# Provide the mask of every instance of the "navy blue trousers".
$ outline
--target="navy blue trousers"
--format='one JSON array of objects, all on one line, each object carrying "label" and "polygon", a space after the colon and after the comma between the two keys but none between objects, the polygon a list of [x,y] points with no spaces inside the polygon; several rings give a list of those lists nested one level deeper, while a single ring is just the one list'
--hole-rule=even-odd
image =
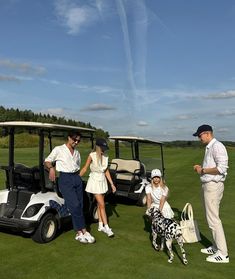
[{"label": "navy blue trousers", "polygon": [[81,230],[85,228],[85,223],[83,211],[83,184],[81,178],[78,174],[60,172],[60,175],[58,181],[59,188],[65,201],[66,205],[68,208],[71,214],[73,226],[74,230],[77,231]]}]

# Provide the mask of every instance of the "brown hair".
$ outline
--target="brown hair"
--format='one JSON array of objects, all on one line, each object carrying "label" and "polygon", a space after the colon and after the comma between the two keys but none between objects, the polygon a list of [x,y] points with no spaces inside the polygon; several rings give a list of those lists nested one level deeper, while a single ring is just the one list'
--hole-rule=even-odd
[{"label": "brown hair", "polygon": [[81,139],[81,133],[79,131],[73,130],[71,131],[69,131],[67,135],[71,138],[79,136]]}]

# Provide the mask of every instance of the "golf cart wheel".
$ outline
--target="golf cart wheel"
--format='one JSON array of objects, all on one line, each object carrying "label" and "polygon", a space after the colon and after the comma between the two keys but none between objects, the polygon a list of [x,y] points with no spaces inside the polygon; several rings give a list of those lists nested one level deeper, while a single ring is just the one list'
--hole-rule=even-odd
[{"label": "golf cart wheel", "polygon": [[146,206],[147,202],[147,197],[144,189],[141,193],[137,202],[137,205],[142,207]]},{"label": "golf cart wheel", "polygon": [[47,213],[47,214],[43,216],[38,227],[32,237],[32,239],[36,242],[41,243],[45,243],[49,242],[55,238],[57,232],[58,224],[55,215],[52,213]]}]

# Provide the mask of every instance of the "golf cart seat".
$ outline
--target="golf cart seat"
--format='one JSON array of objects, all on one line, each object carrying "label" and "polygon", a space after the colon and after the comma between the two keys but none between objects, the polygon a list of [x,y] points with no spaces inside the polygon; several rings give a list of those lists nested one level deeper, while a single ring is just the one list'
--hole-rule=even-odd
[{"label": "golf cart seat", "polygon": [[116,184],[127,184],[127,185],[139,183],[141,172],[141,165],[139,161],[135,160],[128,160],[116,158],[117,159],[112,159],[112,160],[109,167],[110,172]]},{"label": "golf cart seat", "polygon": [[38,192],[40,189],[40,178],[39,169],[37,166],[33,167],[29,167],[22,164],[15,164],[14,169],[14,187],[15,187],[20,190],[28,190],[34,192]]}]

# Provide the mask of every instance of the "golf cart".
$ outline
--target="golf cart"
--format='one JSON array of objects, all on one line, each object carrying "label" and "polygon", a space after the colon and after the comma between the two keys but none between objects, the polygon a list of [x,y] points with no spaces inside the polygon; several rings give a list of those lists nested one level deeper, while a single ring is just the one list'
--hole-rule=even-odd
[{"label": "golf cart", "polygon": [[145,186],[150,182],[151,169],[157,168],[161,170],[164,177],[163,144],[160,142],[138,137],[122,136],[114,136],[109,138],[109,139],[114,141],[115,147],[115,158],[112,159],[109,166],[109,169],[114,182],[117,189],[116,196],[125,197],[132,200],[136,201],[137,205],[142,206],[146,205],[146,201]]},{"label": "golf cart", "polygon": [[[87,138],[91,142],[93,148],[93,135],[95,130],[81,127],[53,124],[33,122],[11,121],[13,122],[0,122],[0,127],[3,136],[8,137],[9,141],[8,162],[5,157],[1,157],[1,161],[5,161],[5,165],[0,165],[0,170],[5,171],[6,180],[5,187],[1,187],[0,194],[0,229],[22,232],[30,235],[34,241],[41,243],[47,243],[55,238],[59,229],[61,228],[65,221],[71,221],[71,216],[66,206],[63,198],[58,189],[57,183],[54,183],[49,180],[49,174],[44,165],[44,158],[49,154],[53,147],[52,142],[60,137],[62,141],[70,130],[81,132],[82,138]],[[31,167],[27,166],[22,162],[15,161],[20,159],[20,154],[15,154],[17,145],[16,136],[18,132],[27,132],[37,139],[38,143],[38,149],[31,148],[29,158],[24,157],[24,160],[34,158],[38,165]],[[93,198],[84,191],[84,213],[86,220],[92,218],[93,206]],[[37,153],[36,158],[34,153]]]}]

